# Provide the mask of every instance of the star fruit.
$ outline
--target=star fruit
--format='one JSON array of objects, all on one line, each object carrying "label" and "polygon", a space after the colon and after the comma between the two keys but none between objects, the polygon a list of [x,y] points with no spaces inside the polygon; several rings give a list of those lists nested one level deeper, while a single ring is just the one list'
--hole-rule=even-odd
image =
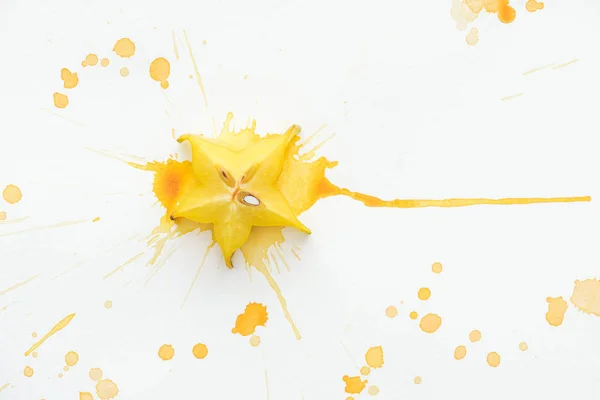
[{"label": "star fruit", "polygon": [[267,136],[240,148],[236,148],[226,141],[189,134],[180,136],[177,142],[189,141],[192,151],[192,169],[198,183],[176,203],[170,219],[183,218],[199,223],[213,224],[213,239],[220,245],[227,267],[232,268],[232,255],[248,240],[253,226],[265,227],[282,226],[295,228],[305,233],[310,233],[309,229],[297,218],[283,194],[277,189],[276,184],[283,168],[287,150],[293,139],[300,131],[299,126],[293,125],[284,134]]}]

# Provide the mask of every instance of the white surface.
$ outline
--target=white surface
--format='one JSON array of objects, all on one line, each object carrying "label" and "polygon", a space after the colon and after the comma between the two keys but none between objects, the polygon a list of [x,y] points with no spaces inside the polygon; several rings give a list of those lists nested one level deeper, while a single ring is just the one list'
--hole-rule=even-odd
[{"label": "white surface", "polygon": [[[308,134],[327,123],[321,136],[338,135],[319,152],[341,164],[328,175],[338,185],[387,198],[505,197],[598,195],[597,119],[599,2],[547,0],[545,10],[531,14],[516,0],[517,20],[508,26],[484,12],[476,22],[480,43],[470,48],[449,14],[451,1],[414,2],[268,1],[88,2],[7,0],[0,6],[1,92],[0,186],[17,183],[25,194],[20,204],[1,206],[11,218],[30,216],[22,225],[0,225],[0,234],[67,220],[102,217],[97,223],[1,237],[0,290],[40,273],[36,281],[1,296],[0,333],[0,385],[10,382],[0,399],[76,399],[79,391],[94,391],[87,371],[97,366],[120,387],[119,399],[345,399],[343,375],[357,375],[369,346],[383,345],[386,365],[367,378],[381,389],[377,399],[416,399],[597,398],[600,394],[600,319],[569,309],[562,327],[552,329],[545,320],[546,296],[570,296],[574,280],[598,276],[598,204],[593,203],[421,210],[370,209],[343,197],[323,200],[301,217],[314,234],[296,241],[302,250],[300,263],[287,251],[292,270],[276,276],[304,340],[296,341],[271,289],[255,272],[252,284],[243,268],[225,269],[217,250],[213,250],[184,309],[180,306],[210,238],[208,233],[171,242],[165,251],[178,250],[148,285],[147,255],[105,281],[101,277],[146,247],[133,241],[106,252],[135,234],[148,235],[162,212],[151,195],[151,175],[83,149],[86,145],[161,160],[180,149],[170,132],[211,133],[213,115],[219,130],[227,112],[234,111],[238,128],[254,117],[260,132],[281,132],[295,122]],[[249,301],[266,303],[271,317],[267,327],[257,330],[263,341],[257,349],[231,330],[236,318]],[[78,314],[69,326],[41,346],[37,360],[23,357],[34,331],[41,335],[72,311]],[[70,104],[66,110],[54,110],[51,93],[61,91],[60,69],[79,70],[80,85],[69,92]],[[147,72],[150,60],[164,55],[172,64],[168,102]],[[425,335],[407,315],[412,310],[440,313],[444,322],[437,334]],[[182,29],[187,29],[208,94],[209,110],[205,110],[185,44]],[[454,347],[465,343],[471,329],[481,329],[483,337],[460,363],[452,358]],[[111,47],[122,36],[136,41],[137,53],[130,61],[118,60]],[[110,66],[82,69],[79,64],[90,51],[111,60]],[[68,350],[78,351],[80,363],[58,380]],[[529,69],[580,59],[569,67],[522,76]],[[168,363],[155,355],[162,343],[172,343],[177,355]],[[190,351],[196,342],[207,343],[209,356],[196,361]],[[503,361],[496,370],[484,363],[487,351],[499,351]],[[432,298],[420,304],[415,294],[420,286],[431,287]],[[176,32],[181,60],[175,61],[171,32]],[[445,265],[442,275],[432,274],[430,265],[437,260]],[[398,318],[385,317],[386,306],[398,305]],[[26,364],[35,368],[33,379],[22,376]],[[54,111],[84,125],[78,125],[43,110]],[[521,92],[523,97],[504,102],[499,99]],[[530,344],[527,353],[517,350],[521,340]],[[126,79],[118,74],[125,64],[131,72]],[[268,370],[269,398],[265,390],[264,369]],[[113,300],[113,309],[105,310],[104,300]],[[411,383],[416,375],[423,377],[421,386]],[[82,260],[80,267],[56,277]]]}]

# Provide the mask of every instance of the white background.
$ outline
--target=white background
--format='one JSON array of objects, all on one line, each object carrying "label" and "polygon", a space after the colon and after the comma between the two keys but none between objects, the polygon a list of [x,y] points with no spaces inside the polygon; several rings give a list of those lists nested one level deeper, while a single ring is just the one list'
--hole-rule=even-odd
[{"label": "white background", "polygon": [[[598,195],[598,122],[600,3],[591,0],[547,1],[544,10],[528,14],[523,1],[514,1],[517,20],[508,26],[483,12],[475,22],[481,42],[470,48],[450,15],[451,1],[132,1],[4,1],[0,7],[0,75],[3,79],[0,100],[0,186],[13,183],[21,187],[24,199],[16,205],[1,204],[10,219],[30,216],[24,223],[0,225],[0,235],[69,220],[101,218],[99,222],[0,237],[0,290],[39,274],[31,283],[0,296],[0,340],[0,386],[9,382],[0,399],[77,399],[79,391],[95,391],[87,371],[97,366],[120,387],[119,399],[345,399],[343,375],[357,375],[369,346],[383,345],[386,364],[367,378],[381,389],[377,399],[416,399],[597,398],[600,394],[600,319],[569,309],[562,327],[552,328],[545,322],[546,296],[570,296],[574,280],[598,276],[598,203],[418,210],[370,209],[343,197],[324,199],[300,218],[314,233],[307,238],[289,234],[286,257],[292,268],[276,276],[304,339],[297,342],[272,291],[256,272],[250,284],[245,268],[225,269],[218,250],[213,250],[184,308],[180,306],[207,246],[210,234],[190,235],[167,245],[166,253],[179,248],[147,286],[149,253],[106,281],[101,277],[147,247],[135,239],[109,251],[135,234],[148,235],[162,213],[151,193],[152,175],[85,150],[87,146],[161,160],[182,149],[171,137],[171,131],[211,134],[232,110],[238,127],[255,117],[258,132],[281,132],[294,122],[308,135],[327,123],[319,138],[337,134],[320,152],[341,164],[327,175],[339,185],[385,198],[509,197]],[[230,334],[236,318],[250,301],[265,303],[270,315],[267,327],[257,329],[263,343],[254,349],[246,337]],[[77,313],[72,323],[41,346],[37,360],[22,356],[31,344],[64,316]],[[171,60],[170,88],[165,92],[148,76],[148,64],[159,55]],[[437,312],[444,320],[439,332],[427,336],[407,314]],[[187,29],[208,96],[208,111],[203,104],[182,30]],[[110,50],[121,36],[136,42],[136,56],[122,61]],[[482,330],[482,342],[468,345],[468,356],[460,362],[451,357],[457,344],[467,344],[470,330]],[[65,93],[59,73],[64,66],[79,73],[79,86]],[[110,58],[110,67],[80,68],[87,52]],[[78,351],[81,361],[61,379],[57,378],[68,350]],[[52,94],[56,91],[69,94],[70,104],[64,111],[53,108]],[[167,363],[155,354],[163,343],[173,344],[177,354]],[[208,358],[197,361],[190,352],[196,342],[208,344]],[[522,75],[531,68],[580,60],[570,66]],[[502,355],[501,367],[491,369],[484,360],[490,350]],[[432,299],[421,303],[415,295],[420,286],[431,287]],[[399,316],[390,320],[384,313],[389,304],[399,307]],[[430,265],[437,260],[444,264],[443,274],[433,275]],[[299,263],[288,250],[293,243],[302,248]],[[175,59],[171,32],[176,36],[181,60]],[[32,379],[22,376],[26,364],[36,370]],[[530,344],[527,353],[517,350],[521,340]],[[121,66],[129,67],[130,77],[119,76]],[[521,97],[503,102],[499,99],[522,92]],[[113,300],[113,309],[105,310],[104,300]],[[423,377],[422,385],[412,383],[416,375]]]}]

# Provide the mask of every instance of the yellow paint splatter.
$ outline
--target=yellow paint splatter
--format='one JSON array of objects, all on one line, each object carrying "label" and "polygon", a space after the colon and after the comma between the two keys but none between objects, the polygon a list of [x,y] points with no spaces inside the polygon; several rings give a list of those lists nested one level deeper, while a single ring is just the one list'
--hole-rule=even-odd
[{"label": "yellow paint splatter", "polygon": [[73,351],[69,351],[65,356],[65,362],[67,366],[71,367],[77,364],[79,357],[77,353]]},{"label": "yellow paint splatter", "polygon": [[427,333],[433,333],[437,331],[441,325],[442,321],[441,317],[436,314],[426,314],[421,320],[419,325],[422,330]]},{"label": "yellow paint splatter", "polygon": [[351,377],[347,376],[343,376],[342,378],[346,385],[345,388],[345,392],[351,394],[360,394],[365,387],[368,382],[367,380],[362,380],[360,376]]},{"label": "yellow paint splatter", "polygon": [[76,315],[73,313],[64,318],[60,321],[45,335],[36,343],[29,349],[23,355],[28,356],[32,352],[36,350],[50,337],[66,327]]},{"label": "yellow paint splatter", "polygon": [[79,81],[79,79],[77,73],[72,73],[69,69],[65,68],[64,67],[61,71],[61,79],[63,80],[63,84],[64,88],[69,89],[74,88],[78,85]]},{"label": "yellow paint splatter", "polygon": [[469,335],[469,340],[474,343],[480,340],[481,338],[481,332],[477,330],[473,330]]},{"label": "yellow paint splatter", "polygon": [[7,213],[4,211],[0,211],[0,221],[2,221],[6,220],[7,216]]},{"label": "yellow paint splatter", "polygon": [[410,319],[415,320],[418,318],[418,313],[414,311],[412,311],[409,315]]},{"label": "yellow paint splatter", "polygon": [[465,39],[468,45],[473,46],[475,46],[478,42],[479,38],[479,34],[478,29],[473,27],[469,32],[466,37]]},{"label": "yellow paint splatter", "polygon": [[96,222],[100,221],[100,217],[95,217],[92,221],[92,222]]},{"label": "yellow paint splatter", "polygon": [[31,338],[35,338],[39,335],[35,332],[33,332],[31,336],[33,337]]},{"label": "yellow paint splatter", "polygon": [[369,367],[374,368],[381,368],[384,363],[384,358],[382,346],[375,346],[377,347],[372,347],[366,352],[365,357],[366,362]]},{"label": "yellow paint splatter", "polygon": [[567,302],[561,297],[553,298],[549,296],[546,300],[548,304],[548,310],[546,314],[546,319],[549,324],[556,327],[561,325],[564,319],[565,313],[568,307]]},{"label": "yellow paint splatter", "polygon": [[38,357],[38,353],[34,351],[33,353],[32,351],[32,356],[33,358],[37,358]]},{"label": "yellow paint splatter", "polygon": [[136,48],[135,43],[128,38],[120,38],[116,43],[113,48],[114,52],[121,57],[128,58],[132,57],[135,53]]},{"label": "yellow paint splatter", "polygon": [[236,320],[234,328],[232,329],[232,333],[234,334],[238,333],[243,336],[247,336],[253,334],[258,326],[265,326],[268,319],[267,307],[259,303],[249,303],[246,307],[244,313],[239,315]]},{"label": "yellow paint splatter", "polygon": [[388,318],[393,318],[397,316],[398,312],[397,308],[394,306],[389,306],[386,310],[386,316],[390,317]]},{"label": "yellow paint splatter", "polygon": [[413,379],[415,380],[413,380],[415,384],[421,384],[422,382],[422,378],[418,376]]},{"label": "yellow paint splatter", "polygon": [[570,300],[576,308],[588,314],[592,314],[596,316],[600,316],[600,282],[596,279],[587,279],[583,281],[576,280],[573,292]]},{"label": "yellow paint splatter", "polygon": [[63,374],[61,373],[60,372],[57,376],[59,379],[63,377]]},{"label": "yellow paint splatter", "polygon": [[162,57],[160,57],[153,60],[149,68],[149,72],[152,79],[161,83],[161,88],[166,89],[169,85],[167,80],[170,75],[170,64],[168,60]]},{"label": "yellow paint splatter", "polygon": [[526,4],[526,7],[527,11],[532,12],[534,12],[538,10],[542,10],[544,8],[544,4],[543,2],[539,2],[536,0],[528,0]]},{"label": "yellow paint splatter", "polygon": [[461,345],[457,346],[454,352],[454,358],[457,360],[461,360],[466,356],[467,350],[465,346]]},{"label": "yellow paint splatter", "polygon": [[53,98],[55,107],[63,109],[66,108],[69,103],[68,101],[68,97],[66,95],[56,92],[53,94]]},{"label": "yellow paint splatter", "polygon": [[104,302],[104,307],[107,309],[113,308],[112,307],[113,304],[111,300],[108,300]]},{"label": "yellow paint splatter", "polygon": [[111,380],[106,379],[98,382],[96,386],[96,392],[98,397],[102,400],[106,400],[114,398],[118,395],[119,391],[117,385]]},{"label": "yellow paint splatter", "polygon": [[193,347],[192,352],[195,358],[200,359],[204,359],[208,354],[208,349],[206,345],[201,343],[198,343]]},{"label": "yellow paint splatter", "polygon": [[120,75],[123,77],[127,77],[129,75],[129,71],[127,67],[122,67],[120,70]]},{"label": "yellow paint splatter", "polygon": [[160,83],[161,88],[166,89],[169,87],[169,82],[165,80]]},{"label": "yellow paint splatter", "polygon": [[100,63],[102,67],[106,67],[110,64],[110,60],[107,58],[102,58],[100,62]]},{"label": "yellow paint splatter", "polygon": [[378,394],[379,392],[379,388],[375,385],[369,386],[368,393],[373,396]]},{"label": "yellow paint splatter", "polygon": [[98,63],[98,59],[97,55],[93,54],[88,54],[85,59],[85,66],[94,66]]},{"label": "yellow paint splatter", "polygon": [[521,342],[519,345],[519,349],[522,351],[524,351],[528,350],[528,346],[526,342]]},{"label": "yellow paint splatter", "polygon": [[67,372],[67,370],[68,372],[70,368],[68,366],[64,366],[63,369],[63,371]]},{"label": "yellow paint splatter", "polygon": [[369,375],[369,374],[371,370],[368,366],[363,366],[360,370],[361,375],[365,376]]},{"label": "yellow paint splatter", "polygon": [[34,373],[34,371],[31,367],[27,366],[26,366],[24,370],[24,375],[27,377],[32,377]]},{"label": "yellow paint splatter", "polygon": [[22,199],[22,193],[19,187],[15,185],[11,184],[9,184],[4,188],[3,193],[3,197],[6,202],[10,204],[14,204],[18,202]]},{"label": "yellow paint splatter", "polygon": [[438,262],[436,262],[432,264],[432,272],[438,274],[442,272],[443,268],[442,264]]},{"label": "yellow paint splatter", "polygon": [[249,342],[250,342],[251,346],[255,347],[259,345],[261,341],[259,336],[256,335],[252,335]]},{"label": "yellow paint splatter", "polygon": [[92,400],[94,399],[92,394],[88,392],[80,392],[79,395],[79,400]]},{"label": "yellow paint splatter", "polygon": [[431,294],[431,292],[429,288],[423,287],[424,288],[420,288],[418,292],[418,298],[421,300],[427,300],[430,298]]},{"label": "yellow paint splatter", "polygon": [[501,358],[499,354],[495,352],[489,352],[487,356],[487,363],[492,367],[497,367],[500,363]]},{"label": "yellow paint splatter", "polygon": [[173,347],[171,345],[165,344],[159,348],[158,352],[158,356],[163,360],[171,360],[174,356],[175,352]]},{"label": "yellow paint splatter", "polygon": [[99,368],[92,368],[91,370],[90,368],[89,375],[90,379],[97,382],[101,380],[103,375],[103,373],[101,369]]}]

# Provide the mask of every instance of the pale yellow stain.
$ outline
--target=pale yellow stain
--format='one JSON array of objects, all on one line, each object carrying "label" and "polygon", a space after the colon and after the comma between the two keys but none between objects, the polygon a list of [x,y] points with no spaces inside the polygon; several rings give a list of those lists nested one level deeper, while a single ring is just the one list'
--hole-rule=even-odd
[{"label": "pale yellow stain", "polygon": [[76,352],[72,351],[69,351],[65,356],[65,362],[67,366],[71,367],[77,364],[78,360],[79,360],[79,356]]},{"label": "pale yellow stain", "polygon": [[64,67],[61,71],[61,79],[63,80],[63,84],[64,88],[69,89],[74,88],[78,85],[79,81],[78,74],[76,73],[72,73],[69,69],[65,68]]},{"label": "pale yellow stain", "polygon": [[64,366],[63,369],[63,371],[67,372],[68,370],[69,372],[70,367],[68,366]]},{"label": "pale yellow stain", "polygon": [[522,97],[525,94],[522,92],[516,94],[507,96],[500,99],[502,101],[507,101]]},{"label": "pale yellow stain", "polygon": [[365,387],[368,382],[367,380],[362,380],[360,376],[351,377],[347,376],[343,376],[342,378],[346,385],[345,388],[345,392],[351,394],[360,394]]},{"label": "pale yellow stain", "polygon": [[393,318],[397,316],[398,312],[397,308],[394,306],[389,306],[386,310],[386,316],[390,318]]},{"label": "pale yellow stain", "polygon": [[103,373],[101,369],[99,368],[92,368],[91,370],[90,368],[89,375],[90,379],[97,382],[101,380],[103,375]]},{"label": "pale yellow stain", "polygon": [[169,82],[165,80],[165,81],[160,82],[160,84],[161,88],[166,89],[169,87]]},{"label": "pale yellow stain", "polygon": [[200,359],[204,359],[208,354],[208,349],[206,345],[201,343],[198,343],[193,347],[192,352],[195,358]]},{"label": "pale yellow stain", "polygon": [[574,59],[570,61],[565,63],[554,66],[551,68],[554,70],[566,67],[567,66],[571,65],[579,61],[578,59]]},{"label": "pale yellow stain", "polygon": [[119,56],[124,58],[128,58],[132,57],[135,53],[136,48],[135,44],[131,39],[127,38],[121,38],[114,44],[113,51]]},{"label": "pale yellow stain", "polygon": [[110,60],[107,58],[102,58],[100,62],[100,63],[102,67],[106,67],[110,64]]},{"label": "pale yellow stain", "polygon": [[27,356],[37,349],[50,337],[66,327],[71,321],[75,317],[75,313],[73,313],[64,318],[60,321],[45,335],[29,349],[23,355]]},{"label": "pale yellow stain", "polygon": [[412,311],[409,315],[410,319],[415,320],[418,318],[418,313],[414,311]]},{"label": "pale yellow stain", "polygon": [[526,342],[521,342],[519,345],[519,349],[522,351],[524,351],[528,350],[528,346]]},{"label": "pale yellow stain", "polygon": [[123,77],[127,77],[129,74],[129,69],[126,67],[122,67],[120,70],[120,75]]},{"label": "pale yellow stain", "polygon": [[238,333],[243,336],[247,336],[253,334],[258,326],[265,326],[268,319],[267,307],[259,303],[250,303],[245,307],[245,311],[237,317],[234,328],[232,328],[232,333],[234,334]]},{"label": "pale yellow stain", "polygon": [[465,346],[461,345],[460,345],[456,347],[454,351],[454,358],[457,360],[461,360],[466,356],[467,350]]},{"label": "pale yellow stain", "polygon": [[478,42],[479,38],[479,33],[478,29],[473,27],[469,32],[466,37],[465,39],[467,44],[471,46],[475,46]]},{"label": "pale yellow stain", "polygon": [[9,292],[25,285],[37,278],[39,275],[39,274],[29,278],[24,281],[17,283],[3,290],[0,290],[0,296],[1,296]]},{"label": "pale yellow stain", "polygon": [[114,398],[118,395],[119,391],[117,385],[111,380],[106,379],[98,382],[96,386],[96,393],[98,397],[102,400],[108,400]]},{"label": "pale yellow stain", "polygon": [[488,365],[492,367],[496,367],[500,364],[501,358],[499,354],[495,352],[489,352],[487,356],[487,361]]},{"label": "pale yellow stain", "polygon": [[179,60],[180,58],[179,51],[177,45],[175,34],[174,30],[173,32],[172,30],[172,38],[174,51],[176,58],[176,60]]},{"label": "pale yellow stain", "polygon": [[261,341],[260,337],[256,335],[252,335],[249,341],[250,345],[254,347],[258,346],[261,342]]},{"label": "pale yellow stain", "polygon": [[418,376],[414,378],[413,382],[416,384],[421,384],[422,382],[422,378]]},{"label": "pale yellow stain", "polygon": [[33,353],[32,351],[32,356],[33,358],[37,358],[38,357],[38,353],[34,351]]},{"label": "pale yellow stain", "polygon": [[433,333],[437,331],[441,325],[442,321],[441,317],[436,314],[431,314],[431,313],[424,316],[421,320],[419,325],[422,331],[429,333]]},{"label": "pale yellow stain", "polygon": [[24,375],[27,377],[32,377],[34,375],[34,371],[30,366],[26,366],[24,370]]},{"label": "pale yellow stain", "polygon": [[86,64],[83,66],[95,66],[98,62],[98,58],[96,54],[88,54],[86,57],[84,63]]},{"label": "pale yellow stain", "polygon": [[62,109],[66,108],[69,103],[68,101],[68,97],[66,95],[56,92],[53,94],[53,98],[55,107]]},{"label": "pale yellow stain", "polygon": [[458,0],[452,0],[452,7],[450,13],[456,24],[457,29],[461,30],[461,31],[466,29],[469,23],[470,23],[476,19],[479,14],[474,12],[466,5],[464,1]]},{"label": "pale yellow stain", "polygon": [[162,57],[160,57],[153,60],[149,68],[149,72],[152,79],[161,83],[161,87],[164,89],[168,88],[168,82],[167,80],[170,75],[170,64],[168,60]]},{"label": "pale yellow stain", "polygon": [[576,308],[588,314],[592,314],[596,316],[600,316],[600,282],[596,279],[587,279],[582,281],[576,280],[573,292],[570,301]]},{"label": "pale yellow stain", "polygon": [[375,385],[371,385],[368,390],[368,393],[373,396],[378,394],[379,392],[379,388]]},{"label": "pale yellow stain", "polygon": [[481,332],[477,330],[473,330],[469,335],[469,340],[474,343],[475,342],[479,341],[481,338]]},{"label": "pale yellow stain", "polygon": [[158,355],[161,359],[166,361],[171,360],[174,356],[175,352],[173,347],[171,346],[173,345],[165,344],[160,347],[158,351]]},{"label": "pale yellow stain", "polygon": [[88,392],[80,392],[79,395],[79,400],[92,400],[94,399],[92,394]]},{"label": "pale yellow stain", "polygon": [[566,301],[561,297],[553,298],[549,296],[546,300],[548,304],[548,310],[546,314],[546,319],[549,324],[556,327],[561,325],[564,319],[565,312],[567,311],[568,305]]},{"label": "pale yellow stain", "polygon": [[7,213],[4,211],[0,211],[0,221],[2,221],[6,220],[7,216]]},{"label": "pale yellow stain", "polygon": [[57,376],[59,379],[63,377],[63,374],[61,373],[60,372]]},{"label": "pale yellow stain", "polygon": [[542,10],[544,8],[544,4],[543,2],[539,2],[535,0],[528,0],[526,4],[526,7],[527,11],[532,12],[534,12],[538,10]]},{"label": "pale yellow stain", "polygon": [[418,292],[418,298],[421,300],[427,300],[430,298],[431,294],[431,292],[429,288],[423,287],[424,288],[420,288]]},{"label": "pale yellow stain", "polygon": [[111,300],[108,300],[104,302],[104,306],[107,310],[108,309],[112,308],[113,304]]},{"label": "pale yellow stain", "polygon": [[184,29],[184,35],[188,50],[191,59],[193,64],[198,84],[204,99],[205,107],[208,108],[208,103],[206,93],[203,85],[201,76],[193,53],[192,48],[187,35],[187,33]]},{"label": "pale yellow stain", "polygon": [[0,392],[1,392],[9,386],[10,386],[10,383],[7,383],[3,385],[0,388]]},{"label": "pale yellow stain", "polygon": [[361,375],[365,376],[369,375],[369,374],[371,370],[368,366],[363,366],[360,370]]},{"label": "pale yellow stain", "polygon": [[432,272],[438,274],[442,272],[443,268],[442,264],[440,262],[436,262],[432,264]]},{"label": "pale yellow stain", "polygon": [[378,346],[369,348],[365,355],[365,359],[368,366],[372,368],[381,368],[384,363],[384,357],[383,350],[382,346]]}]

